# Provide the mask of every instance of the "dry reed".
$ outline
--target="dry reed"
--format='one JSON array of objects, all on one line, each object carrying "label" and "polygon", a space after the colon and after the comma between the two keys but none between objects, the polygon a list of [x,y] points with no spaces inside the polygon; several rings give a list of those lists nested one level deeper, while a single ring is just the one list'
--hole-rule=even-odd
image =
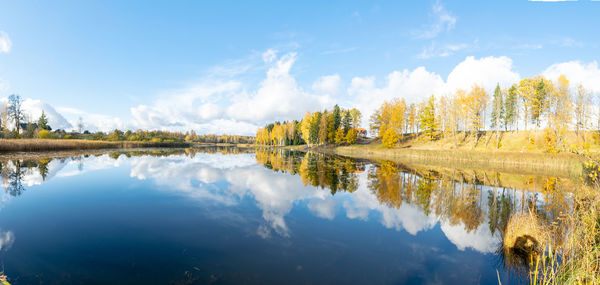
[{"label": "dry reed", "polygon": [[0,152],[23,152],[46,151],[72,150],[85,149],[98,149],[121,148],[132,148],[155,147],[186,147],[190,145],[188,143],[168,142],[148,142],[126,141],[102,141],[80,140],[68,140],[46,139],[0,139]]}]

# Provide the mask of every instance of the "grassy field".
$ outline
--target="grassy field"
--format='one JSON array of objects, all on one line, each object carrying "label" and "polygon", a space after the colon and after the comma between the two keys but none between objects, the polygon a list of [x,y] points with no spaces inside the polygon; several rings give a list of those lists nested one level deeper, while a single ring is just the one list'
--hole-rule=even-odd
[{"label": "grassy field", "polygon": [[190,145],[187,143],[163,142],[143,142],[121,141],[102,141],[80,140],[67,140],[45,139],[18,139],[12,140],[0,139],[0,152],[24,152],[47,151],[74,150],[97,149],[137,148],[152,147],[186,147]]}]

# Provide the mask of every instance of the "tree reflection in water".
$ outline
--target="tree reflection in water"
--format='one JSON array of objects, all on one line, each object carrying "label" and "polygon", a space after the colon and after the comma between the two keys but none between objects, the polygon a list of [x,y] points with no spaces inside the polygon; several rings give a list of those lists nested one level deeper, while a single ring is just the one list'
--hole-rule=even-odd
[{"label": "tree reflection in water", "polygon": [[[549,222],[557,222],[564,211],[569,208],[568,194],[565,186],[571,186],[573,182],[564,178],[511,174],[471,170],[416,168],[388,161],[374,163],[368,170],[368,187],[377,198],[380,203],[393,208],[399,208],[404,203],[417,206],[427,215],[433,215],[440,220],[447,221],[451,225],[463,224],[468,233],[478,227],[487,219],[490,232],[503,231],[511,214],[518,212],[534,211]],[[256,151],[257,162],[274,171],[299,174],[304,184],[329,189],[332,195],[339,191],[355,192],[359,183],[357,173],[362,173],[370,162],[311,152],[306,153],[282,150],[267,150]],[[484,194],[490,194],[483,200]]]},{"label": "tree reflection in water", "polygon": [[460,170],[448,168],[425,168],[413,167],[388,161],[375,162],[370,167],[366,167],[370,162],[310,152],[306,153],[281,150],[259,150],[256,154],[257,162],[274,171],[280,171],[292,174],[299,174],[304,184],[330,189],[332,196],[341,191],[353,192],[358,188],[359,180],[356,174],[367,170],[367,187],[382,205],[392,208],[399,209],[404,204],[418,207],[425,215],[433,218],[443,224],[462,227],[467,234],[479,229],[482,225],[488,227],[492,236],[498,233],[497,254],[501,265],[514,273],[527,275],[530,256],[519,256],[504,248],[503,239],[511,216],[532,213],[541,224],[548,225],[553,246],[560,246],[566,230],[566,224],[562,219],[571,209],[570,195],[566,189],[574,189],[574,183],[571,179],[543,176],[513,174],[475,170]]}]

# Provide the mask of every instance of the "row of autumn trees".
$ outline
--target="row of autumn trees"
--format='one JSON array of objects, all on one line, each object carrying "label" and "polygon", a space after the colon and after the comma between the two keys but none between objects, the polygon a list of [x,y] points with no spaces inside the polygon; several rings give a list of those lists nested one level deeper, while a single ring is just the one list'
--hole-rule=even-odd
[{"label": "row of autumn trees", "polygon": [[310,146],[337,143],[345,143],[352,144],[356,142],[362,117],[360,111],[356,109],[342,109],[336,104],[331,112],[327,110],[314,112],[307,112],[301,121],[282,122],[275,122],[257,130],[256,141],[258,144],[271,145],[295,145],[307,143]]},{"label": "row of autumn trees", "polygon": [[[482,131],[489,130],[496,132],[496,147],[500,146],[499,131],[520,130],[529,130],[533,127],[536,131],[541,127],[545,127],[545,139],[556,151],[565,148],[565,139],[567,130],[574,130],[578,135],[591,128],[591,115],[592,93],[580,85],[575,88],[575,92],[571,92],[569,80],[563,74],[554,81],[540,76],[524,79],[503,90],[497,85],[492,96],[482,87],[476,84],[469,90],[458,89],[454,94],[437,97],[433,95],[419,103],[407,104],[404,99],[394,99],[383,103],[370,118],[370,128],[389,148],[395,145],[407,134],[421,134],[430,141],[446,137],[453,137],[456,147],[458,134],[463,131],[465,138],[470,131],[480,137]],[[600,111],[598,117],[598,127],[600,130]],[[529,132],[529,141],[534,140]]]}]

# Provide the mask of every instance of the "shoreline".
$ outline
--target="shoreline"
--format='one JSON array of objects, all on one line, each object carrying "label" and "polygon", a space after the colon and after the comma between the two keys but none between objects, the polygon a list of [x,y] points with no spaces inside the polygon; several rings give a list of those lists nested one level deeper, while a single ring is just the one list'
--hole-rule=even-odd
[{"label": "shoreline", "polygon": [[519,152],[491,152],[456,150],[447,150],[403,149],[387,149],[365,146],[339,146],[330,150],[336,154],[350,157],[377,160],[387,160],[412,164],[474,169],[489,170],[496,170],[502,172],[537,175],[542,174],[561,177],[580,177],[582,173],[582,163],[586,160],[577,154],[569,153],[559,153],[555,154],[549,153]]},{"label": "shoreline", "polygon": [[530,175],[541,175],[571,178],[581,177],[583,170],[582,166],[586,159],[579,155],[572,153],[513,152],[507,151],[493,151],[434,149],[396,148],[389,149],[371,145],[363,145],[337,146],[333,145],[310,147],[301,144],[300,146],[288,146],[280,147],[276,146],[273,148],[303,151],[312,151],[327,154],[333,154],[358,159],[365,159],[375,161],[384,160],[416,166],[431,166],[496,171],[508,173]]},{"label": "shoreline", "polygon": [[548,153],[528,151],[523,152],[505,151],[491,151],[455,149],[425,149],[405,147],[387,148],[372,144],[364,145],[330,145],[309,147],[305,145],[283,146],[223,143],[154,142],[140,141],[101,141],[79,140],[27,139],[12,140],[0,139],[0,157],[21,157],[25,156],[36,157],[38,153],[59,152],[75,152],[82,153],[95,150],[115,150],[149,148],[188,148],[213,146],[220,147],[257,148],[269,148],[302,151],[311,151],[338,155],[358,159],[364,159],[376,161],[385,160],[407,164],[427,166],[437,166],[466,169],[478,169],[511,173],[565,177],[580,177],[582,173],[582,163],[586,160],[582,156],[572,153]]},{"label": "shoreline", "polygon": [[105,141],[85,140],[71,139],[67,140],[61,139],[4,139],[0,139],[0,153],[23,152],[38,152],[51,151],[74,150],[118,149],[141,148],[155,147],[158,148],[174,148],[189,147],[193,145],[186,142],[160,142],[138,141]]}]

